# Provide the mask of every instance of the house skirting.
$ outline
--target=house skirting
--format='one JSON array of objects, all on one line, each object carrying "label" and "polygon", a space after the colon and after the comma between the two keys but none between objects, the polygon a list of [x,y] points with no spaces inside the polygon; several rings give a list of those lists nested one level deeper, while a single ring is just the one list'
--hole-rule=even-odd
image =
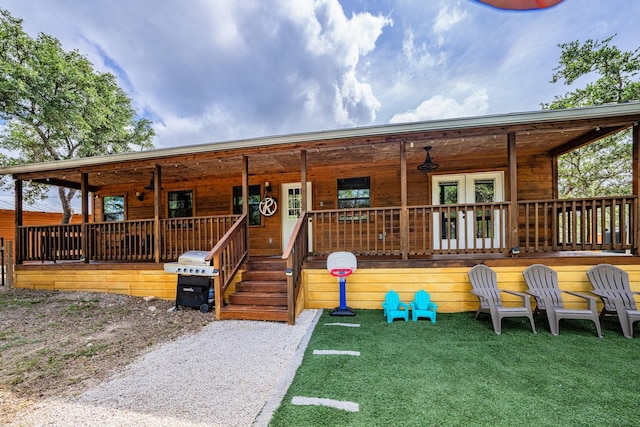
[{"label": "house skirting", "polygon": [[[408,302],[412,300],[414,292],[423,289],[430,293],[433,301],[438,304],[438,312],[452,312],[475,311],[478,306],[478,299],[470,293],[471,287],[467,274],[469,267],[434,267],[430,268],[360,268],[346,279],[346,301],[348,306],[357,309],[379,309],[387,291],[392,289],[399,293],[402,300]],[[120,264],[116,265],[83,265],[75,267],[70,265],[19,266],[14,272],[15,286],[22,288],[69,291],[84,291],[118,293],[141,297],[152,296],[173,301],[176,295],[176,275],[166,273],[159,267],[140,264]],[[329,274],[326,269],[304,269],[302,291],[297,300],[296,313],[305,308],[318,308],[331,309],[339,306],[340,298],[338,280]],[[566,265],[552,267],[557,271],[561,289],[580,292],[589,292],[592,288],[585,273],[592,265]],[[522,273],[527,266],[495,266],[499,288],[523,291],[527,289]],[[640,264],[625,264],[620,267],[628,272],[632,290],[640,292]],[[569,305],[576,300],[568,295],[563,297]],[[505,295],[505,304],[515,300]],[[235,287],[233,283],[227,292],[233,292]],[[237,277],[234,283],[241,279]]]}]

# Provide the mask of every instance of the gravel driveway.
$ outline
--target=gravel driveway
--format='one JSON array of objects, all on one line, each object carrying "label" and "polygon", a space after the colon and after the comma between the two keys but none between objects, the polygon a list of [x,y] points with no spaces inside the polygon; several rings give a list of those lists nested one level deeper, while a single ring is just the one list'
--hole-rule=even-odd
[{"label": "gravel driveway", "polygon": [[200,333],[184,337],[156,348],[132,364],[123,372],[74,399],[49,399],[39,403],[28,412],[20,414],[10,426],[77,426],[81,425],[120,426],[267,426],[273,412],[279,405],[300,363],[311,333],[320,314],[319,310],[305,310],[297,317],[295,326],[273,322],[239,321],[228,320],[211,322]]}]

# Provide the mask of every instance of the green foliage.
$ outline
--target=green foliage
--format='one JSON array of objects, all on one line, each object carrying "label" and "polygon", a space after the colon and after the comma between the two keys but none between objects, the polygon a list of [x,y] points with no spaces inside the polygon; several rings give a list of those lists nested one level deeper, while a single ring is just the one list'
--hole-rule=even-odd
[{"label": "green foliage", "polygon": [[[556,97],[553,103],[542,105],[546,109],[560,109],[602,104],[614,102],[619,103],[640,99],[640,82],[637,78],[640,67],[640,48],[627,52],[622,52],[619,48],[609,45],[615,35],[602,41],[588,39],[583,45],[576,41],[558,46],[562,49],[559,66],[555,68],[551,83],[561,82],[569,86],[574,85],[581,77],[597,75],[597,79],[582,88],[578,88],[562,96]],[[632,190],[631,180],[632,144],[629,131],[621,134],[605,138],[595,143],[580,148],[560,157],[558,163],[559,193],[560,198],[587,197],[630,194]]]},{"label": "green foliage", "polygon": [[[126,93],[118,86],[114,74],[95,72],[92,63],[77,51],[65,52],[56,38],[41,33],[34,39],[23,31],[21,21],[11,16],[8,11],[0,9],[0,119],[5,121],[4,131],[0,136],[0,147],[12,153],[0,158],[3,165],[10,165],[61,160],[119,153],[131,151],[131,144],[143,149],[152,148],[153,129],[149,120],[138,117]],[[39,193],[41,189],[34,187],[30,191]]]},{"label": "green foliage", "polygon": [[[270,422],[270,426],[375,426],[390,425],[413,426],[479,426],[548,425],[569,426],[600,425],[637,425],[640,421],[640,413],[636,410],[635,393],[640,367],[637,363],[638,340],[629,340],[622,335],[617,319],[609,317],[602,322],[604,339],[597,339],[593,322],[579,320],[563,321],[559,337],[551,335],[544,315],[536,318],[537,334],[533,334],[527,319],[509,318],[503,320],[502,336],[494,334],[488,314],[474,320],[474,313],[439,313],[436,325],[425,319],[417,322],[397,320],[389,325],[380,310],[358,310],[354,318],[335,320],[325,310],[314,330],[302,362],[285,397]],[[291,404],[294,396],[325,398],[359,403],[358,413],[318,406],[298,406]],[[341,350],[360,351],[360,356],[330,355],[314,355],[312,350]],[[361,324],[359,328],[324,325],[337,322]]]}]

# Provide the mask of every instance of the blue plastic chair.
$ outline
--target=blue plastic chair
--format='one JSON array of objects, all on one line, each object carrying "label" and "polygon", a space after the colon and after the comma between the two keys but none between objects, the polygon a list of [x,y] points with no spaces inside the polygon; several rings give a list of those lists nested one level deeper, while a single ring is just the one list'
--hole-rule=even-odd
[{"label": "blue plastic chair", "polygon": [[419,290],[421,291],[416,292],[414,297],[414,301],[410,303],[411,311],[412,309],[412,320],[417,321],[419,317],[425,318],[429,318],[432,323],[436,324],[436,313],[437,305],[430,301],[430,294],[423,290]]},{"label": "blue plastic chair", "polygon": [[388,323],[392,323],[393,320],[397,318],[402,318],[407,322],[409,313],[410,305],[406,303],[401,302],[398,293],[392,290],[387,292],[385,298],[385,302],[382,303],[383,313],[386,318]]}]

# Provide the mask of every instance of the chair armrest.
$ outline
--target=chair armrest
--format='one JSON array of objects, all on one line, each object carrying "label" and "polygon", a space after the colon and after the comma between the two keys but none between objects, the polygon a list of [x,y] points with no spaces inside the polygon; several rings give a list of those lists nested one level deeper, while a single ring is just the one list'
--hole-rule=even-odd
[{"label": "chair armrest", "polygon": [[578,297],[582,298],[586,300],[594,300],[595,302],[595,297],[588,295],[582,293],[564,290],[560,291],[577,297]]},{"label": "chair armrest", "polygon": [[560,291],[586,300],[588,304],[588,308],[590,311],[597,312],[596,307],[596,298],[592,296],[581,293],[570,291],[569,291],[564,290]]},{"label": "chair armrest", "polygon": [[509,294],[520,297],[523,301],[524,306],[530,309],[531,305],[530,299],[530,295],[520,292],[508,290],[504,290],[500,289],[500,292],[508,293]]}]

